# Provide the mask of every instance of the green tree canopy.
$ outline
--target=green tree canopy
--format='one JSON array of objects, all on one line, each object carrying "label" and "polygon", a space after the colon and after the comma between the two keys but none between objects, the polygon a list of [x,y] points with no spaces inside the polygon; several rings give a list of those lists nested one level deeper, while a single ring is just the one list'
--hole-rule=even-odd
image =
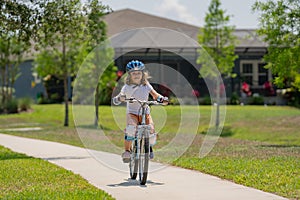
[{"label": "green tree canopy", "polygon": [[[117,67],[114,66],[114,50],[110,45],[107,36],[107,26],[103,18],[106,13],[111,12],[111,9],[107,6],[103,5],[100,0],[91,0],[84,7],[86,19],[87,20],[86,27],[86,31],[87,35],[86,42],[82,51],[80,55],[86,57],[88,53],[91,59],[86,59],[81,74],[80,81],[87,82],[87,85],[81,85],[81,87],[89,87],[93,82],[91,78],[88,80],[82,80],[86,77],[90,77],[92,74],[96,80],[96,87],[94,95],[95,115],[94,125],[97,126],[99,117],[99,104],[109,104],[111,100],[111,95],[116,83],[117,76],[116,75]],[[85,73],[87,75],[82,75]],[[101,75],[99,78],[99,73]]]},{"label": "green tree canopy", "polygon": [[68,126],[69,122],[68,114],[69,86],[70,83],[68,81],[70,76],[74,76],[77,71],[79,65],[76,61],[76,56],[77,56],[84,37],[84,19],[82,11],[82,5],[80,0],[69,0],[59,1],[41,0],[39,3],[39,12],[38,31],[37,38],[38,48],[40,53],[35,60],[36,70],[40,76],[44,77],[49,75],[54,76],[64,81],[64,91],[65,115],[64,126]]},{"label": "green tree canopy", "polygon": [[198,40],[202,48],[199,52],[199,56],[196,63],[201,64],[200,75],[205,78],[209,78],[215,81],[215,100],[217,104],[216,117],[216,122],[215,124],[218,128],[220,119],[219,106],[221,103],[220,92],[221,94],[221,76],[231,76],[234,65],[234,61],[237,57],[234,52],[235,46],[235,38],[232,33],[235,27],[228,25],[230,18],[228,15],[225,15],[225,11],[220,8],[221,4],[219,0],[212,0],[209,6],[208,11],[205,18],[205,23],[204,27],[200,29]]},{"label": "green tree canopy", "polygon": [[[197,61],[198,64],[202,64],[200,71],[202,76],[210,76],[214,77],[218,75],[212,69],[211,65],[216,65],[220,73],[223,75],[229,76],[232,75],[232,69],[234,66],[234,61],[237,57],[234,52],[236,40],[234,35],[232,33],[234,30],[234,26],[229,26],[230,17],[229,15],[225,15],[225,11],[220,8],[221,4],[219,0],[212,0],[205,18],[205,23],[204,27],[200,29],[200,32],[198,36],[198,40],[200,44],[207,53],[201,52],[199,57]],[[209,58],[207,58],[207,54],[213,59],[214,63],[213,64]]]},{"label": "green tree canopy", "polygon": [[[75,77],[84,60],[85,65],[84,69],[80,69],[82,76],[76,82],[77,92],[87,93],[93,84],[97,85],[95,97],[96,113],[96,122],[98,118],[98,111],[99,99],[104,93],[98,94],[105,87],[105,95],[108,83],[114,80],[112,76],[116,74],[113,70],[105,72],[103,77],[110,77],[107,83],[107,78],[103,78],[100,82],[98,76],[101,71],[103,63],[113,60],[114,54],[113,49],[101,50],[93,51],[101,43],[107,39],[106,32],[106,25],[102,17],[107,13],[111,11],[109,7],[104,5],[98,0],[85,1],[83,4],[81,0],[67,0],[61,1],[41,0],[39,5],[40,17],[37,41],[39,45],[40,53],[35,60],[37,72],[43,77],[50,76],[55,76],[60,79],[64,80],[64,96],[66,108],[64,125],[68,126],[68,93],[69,86],[68,79],[70,76]],[[75,101],[81,101],[82,99],[75,99]],[[87,94],[84,98],[90,98]]]},{"label": "green tree canopy", "polygon": [[1,103],[4,104],[12,98],[13,91],[12,90],[14,84],[19,74],[19,65],[22,61],[24,53],[28,50],[31,46],[30,40],[35,30],[33,29],[35,22],[33,5],[29,3],[25,3],[21,0],[11,0],[9,1],[1,1],[0,6],[1,11],[0,16],[0,80],[1,92],[0,90],[1,98]]},{"label": "green tree canopy", "polygon": [[253,10],[260,12],[260,17],[259,19],[260,23],[258,32],[268,44],[268,53],[264,56],[264,60],[268,63],[267,67],[271,69],[273,74],[276,76],[274,81],[277,86],[282,87],[293,87],[300,91],[300,0],[269,0],[266,2],[257,1],[253,6]]}]

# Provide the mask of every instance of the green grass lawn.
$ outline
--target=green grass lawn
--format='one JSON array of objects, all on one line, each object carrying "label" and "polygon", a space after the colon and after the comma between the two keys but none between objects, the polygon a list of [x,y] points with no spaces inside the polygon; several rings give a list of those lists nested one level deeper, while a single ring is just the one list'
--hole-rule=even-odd
[{"label": "green grass lawn", "polygon": [[[200,108],[193,106],[169,106],[162,108],[156,107],[152,109],[152,114],[156,127],[160,134],[158,143],[154,148],[158,150],[166,145],[173,139],[181,121],[180,116],[185,112],[193,114],[199,108],[201,116],[194,140],[188,149],[180,158],[173,160],[171,164],[215,175],[234,182],[284,196],[290,199],[299,199],[300,178],[300,131],[299,127],[300,121],[300,110],[292,107],[274,106],[227,106],[225,126],[222,135],[213,149],[205,158],[199,158],[199,150],[203,141],[205,130],[207,130],[208,125],[211,115],[211,106],[200,106]],[[78,146],[86,146],[79,137],[74,125],[72,112],[70,115],[70,127],[63,127],[63,117],[64,109],[63,105],[34,105],[32,112],[10,115],[6,115],[0,116],[0,132],[10,134],[61,142]],[[100,106],[100,124],[110,142],[121,148],[123,145],[123,137],[122,130],[125,126],[125,108],[121,106],[119,107],[114,107]],[[86,124],[80,124],[81,128],[89,128],[95,132],[89,135],[91,143],[89,147],[94,147],[98,150],[97,145],[102,142],[97,134],[98,129],[92,129],[92,117],[83,115],[88,108],[82,108],[82,118],[91,121]],[[41,127],[43,130],[26,132],[6,131],[4,129],[19,127],[29,127]],[[165,162],[164,158],[156,157],[156,161]],[[192,121],[192,118],[186,122]]]},{"label": "green grass lawn", "polygon": [[80,200],[84,199],[88,200],[93,199],[97,199],[101,200],[106,199],[114,199],[109,195],[93,186],[91,186],[88,182],[78,175],[73,174],[72,172],[40,159],[29,157],[23,154],[15,153],[4,147],[0,146],[0,199],[50,199],[48,200],[57,199],[75,199]]}]

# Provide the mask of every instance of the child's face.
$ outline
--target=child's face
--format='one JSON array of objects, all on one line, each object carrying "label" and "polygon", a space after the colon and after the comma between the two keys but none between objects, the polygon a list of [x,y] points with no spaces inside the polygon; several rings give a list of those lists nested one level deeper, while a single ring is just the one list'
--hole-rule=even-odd
[{"label": "child's face", "polygon": [[142,71],[134,71],[130,73],[131,77],[131,81],[135,84],[140,84],[142,79]]}]

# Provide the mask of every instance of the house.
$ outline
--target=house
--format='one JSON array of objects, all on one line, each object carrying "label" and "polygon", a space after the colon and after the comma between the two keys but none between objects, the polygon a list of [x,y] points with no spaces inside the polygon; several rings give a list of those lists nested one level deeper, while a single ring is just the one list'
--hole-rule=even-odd
[{"label": "house", "polygon": [[[203,80],[199,79],[199,72],[192,66],[196,64],[198,46],[191,43],[182,45],[176,41],[177,46],[170,48],[166,51],[162,48],[150,48],[146,46],[137,48],[129,42],[134,38],[140,37],[142,30],[130,32],[130,30],[148,27],[153,27],[169,29],[178,32],[182,33],[197,42],[200,27],[144,13],[130,9],[125,9],[112,12],[105,16],[105,20],[108,26],[108,37],[114,37],[122,32],[126,32],[126,36],[122,40],[118,40],[119,44],[116,49],[115,61],[120,70],[125,71],[125,66],[127,62],[133,59],[139,59],[147,63],[160,63],[171,67],[182,74],[192,84],[193,88],[197,90],[202,94],[207,94],[207,90],[204,86]],[[233,70],[237,77],[225,80],[227,96],[231,96],[234,91],[240,94],[243,82],[247,82],[250,86],[252,94],[261,95],[265,95],[264,84],[272,79],[272,74],[270,70],[264,68],[265,64],[262,60],[267,51],[267,44],[262,41],[258,36],[255,29],[238,29],[233,33],[239,41],[234,52],[239,56],[235,62],[235,66]],[[151,40],[159,40],[164,36],[158,33],[156,38],[148,38]],[[181,52],[185,50],[185,59],[175,54]],[[169,51],[175,52],[174,54]]]},{"label": "house", "polygon": [[44,94],[45,90],[44,86],[41,79],[38,77],[37,73],[33,72],[32,69],[32,59],[28,59],[20,65],[20,75],[14,84],[15,92],[14,94],[16,98],[19,98],[28,97],[32,99],[37,99],[39,95],[40,95]]},{"label": "house", "polygon": [[[191,84],[193,89],[198,91],[202,97],[208,93],[204,80],[199,78],[199,71],[200,66],[196,63],[198,47],[197,40],[200,27],[156,16],[129,9],[125,9],[112,12],[106,15],[104,19],[108,27],[108,37],[118,37],[119,33],[126,31],[126,37],[121,37],[115,46],[115,63],[118,67],[120,71],[125,71],[125,66],[127,62],[133,59],[139,59],[143,61],[147,64],[152,63],[157,63],[171,68],[180,73],[175,77],[171,77],[173,82],[180,84],[181,80],[179,76],[183,76]],[[225,84],[226,92],[229,97],[235,92],[241,95],[242,82],[246,82],[249,84],[253,94],[264,95],[264,84],[272,79],[272,74],[270,70],[264,68],[265,63],[261,60],[267,51],[267,44],[262,41],[257,35],[255,29],[237,29],[234,33],[239,42],[234,52],[240,57],[235,61],[235,65],[233,72],[237,74],[236,78],[225,79]],[[138,47],[137,43],[131,43],[136,37],[144,37],[145,33],[142,28],[149,27],[174,31],[174,33],[180,33],[191,39],[189,40],[176,41],[176,45],[171,46],[164,48],[156,48],[155,43],[170,39],[169,36],[164,35],[164,31],[149,39],[149,45],[141,44]],[[168,76],[157,68],[153,67],[150,71],[154,77],[160,77],[160,83],[168,82]],[[28,82],[22,90],[26,91],[32,90],[32,85]],[[23,83],[17,83],[24,80],[20,78],[15,85],[18,94],[19,87]],[[135,29],[140,29],[137,31],[131,31]],[[182,96],[186,95],[183,91]]]}]

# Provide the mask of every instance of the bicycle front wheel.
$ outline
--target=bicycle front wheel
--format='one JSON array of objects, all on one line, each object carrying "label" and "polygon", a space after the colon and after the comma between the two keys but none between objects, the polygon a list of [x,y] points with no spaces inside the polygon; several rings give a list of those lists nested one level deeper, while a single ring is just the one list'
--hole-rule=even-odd
[{"label": "bicycle front wheel", "polygon": [[149,142],[149,138],[145,137],[143,137],[140,142],[140,147],[139,164],[139,175],[140,183],[141,185],[145,185],[147,180],[148,171],[149,161],[149,148],[150,150]]},{"label": "bicycle front wheel", "polygon": [[137,140],[135,140],[132,142],[132,146],[131,150],[132,150],[130,161],[129,163],[130,173],[130,178],[132,179],[136,179],[137,175],[138,168],[138,164],[137,149]]}]

